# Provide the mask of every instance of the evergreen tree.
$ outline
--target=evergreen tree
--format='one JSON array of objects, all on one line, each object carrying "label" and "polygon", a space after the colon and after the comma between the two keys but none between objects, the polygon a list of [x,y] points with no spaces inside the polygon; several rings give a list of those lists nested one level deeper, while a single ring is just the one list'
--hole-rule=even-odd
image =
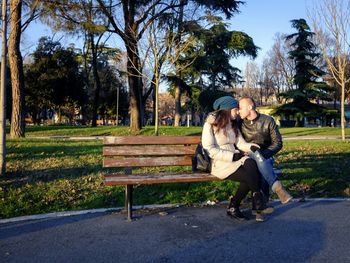
[{"label": "evergreen tree", "polygon": [[241,55],[255,58],[259,49],[254,43],[252,38],[243,32],[237,31],[231,31],[227,29],[227,25],[220,16],[216,16],[209,14],[201,18],[210,26],[203,26],[197,21],[187,21],[183,26],[185,31],[196,37],[196,45],[191,46],[183,52],[181,58],[177,61],[177,65],[190,64],[181,71],[181,80],[172,75],[166,78],[171,84],[169,91],[174,95],[176,83],[181,87],[181,93],[186,93],[189,100],[186,104],[187,109],[191,108],[192,113],[201,109],[205,111],[212,111],[211,105],[216,98],[226,95],[233,95],[224,92],[223,89],[229,87],[234,83],[240,81],[240,70],[230,64],[230,59],[239,57]]},{"label": "evergreen tree", "polygon": [[78,55],[71,49],[66,49],[62,47],[60,43],[43,36],[40,40],[37,48],[32,55],[33,63],[25,66],[25,76],[26,86],[25,90],[26,94],[25,98],[26,102],[27,112],[32,115],[34,122],[39,123],[41,113],[49,109],[54,109],[59,113],[68,105],[81,105],[85,102],[86,98],[79,64],[77,60]]},{"label": "evergreen tree", "polygon": [[289,101],[289,102],[277,108],[274,114],[281,115],[285,115],[286,117],[293,116],[296,120],[295,126],[304,126],[303,117],[308,115],[319,114],[323,112],[324,108],[316,103],[320,100],[329,100],[329,95],[330,87],[320,79],[325,73],[316,64],[317,59],[321,56],[316,52],[316,48],[312,40],[314,33],[310,31],[310,29],[307,23],[304,19],[291,20],[292,26],[298,32],[291,34],[286,37],[286,41],[292,40],[292,49],[289,53],[289,57],[295,61],[295,74],[293,80],[295,88],[280,95]]},{"label": "evergreen tree", "polygon": [[208,16],[207,19],[213,25],[206,29],[199,30],[199,40],[202,44],[202,56],[200,60],[199,58],[200,66],[197,62],[196,66],[201,69],[202,73],[210,79],[209,88],[212,90],[222,89],[231,86],[233,82],[238,82],[240,79],[240,70],[230,64],[230,59],[235,58],[241,55],[253,58],[257,56],[258,47],[254,43],[252,38],[243,32],[237,31],[229,31],[226,24],[222,20],[222,18],[215,16]]}]

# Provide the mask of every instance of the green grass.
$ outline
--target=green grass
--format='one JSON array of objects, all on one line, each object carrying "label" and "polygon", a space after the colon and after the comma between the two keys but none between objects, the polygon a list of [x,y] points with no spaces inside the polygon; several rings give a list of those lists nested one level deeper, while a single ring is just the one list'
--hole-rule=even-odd
[{"label": "green grass", "polygon": [[[0,218],[4,218],[39,213],[60,211],[122,206],[124,202],[124,188],[120,186],[108,187],[103,186],[103,173],[108,170],[102,171],[101,141],[73,141],[58,139],[27,139],[7,140],[7,175],[0,178]],[[283,149],[276,160],[277,166],[283,169],[286,176],[282,181],[296,197],[303,189],[309,197],[345,197],[350,196],[350,143],[337,140],[329,140],[325,141],[285,141]],[[210,200],[226,200],[235,190],[238,184],[231,182],[224,181],[220,182],[170,184],[152,185],[137,185],[134,194],[134,204],[140,204],[182,203],[189,204]],[[168,135],[189,134],[198,134],[196,128],[188,128],[175,129],[170,127],[162,131]],[[151,130],[144,130],[144,134],[152,134]]]},{"label": "green grass", "polygon": [[311,197],[350,197],[350,141],[343,142],[339,140],[331,140],[321,141],[286,141],[283,149],[276,160],[277,165],[282,168],[286,176],[285,183],[295,192],[302,189]]},{"label": "green grass", "polygon": [[[337,127],[324,127],[306,128],[304,127],[300,128],[296,128],[292,127],[294,128],[281,128],[280,131],[283,136],[341,136],[341,128]],[[350,135],[350,128],[345,128],[345,133],[346,135]]]},{"label": "green grass", "polygon": [[[73,126],[26,126],[26,136],[30,137],[31,136],[125,136],[130,135],[129,127],[125,126],[101,126],[95,127]],[[169,126],[161,126],[159,129],[159,135],[201,135],[202,127],[180,127],[176,128]],[[136,135],[154,135],[154,126],[146,126]]]},{"label": "green grass", "polygon": [[[50,126],[26,126],[26,135],[29,136],[109,136],[107,135],[121,136],[130,135],[129,127],[125,126],[102,126],[91,128],[93,127],[75,126],[67,126],[54,125]],[[341,135],[341,129],[337,127],[336,128],[330,127],[322,127],[318,128],[281,128],[280,131],[284,136],[325,135]],[[168,126],[160,126],[159,131],[159,135],[200,135],[203,127],[180,127],[176,128]],[[146,126],[140,131],[139,135],[154,135],[154,126]],[[350,128],[346,128],[346,134],[350,135]]]}]

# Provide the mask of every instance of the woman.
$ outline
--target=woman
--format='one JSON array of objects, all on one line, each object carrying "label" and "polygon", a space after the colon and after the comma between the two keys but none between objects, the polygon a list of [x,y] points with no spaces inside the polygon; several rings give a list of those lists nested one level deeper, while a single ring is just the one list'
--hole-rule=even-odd
[{"label": "woman", "polygon": [[260,147],[252,143],[247,143],[240,134],[236,120],[238,113],[238,103],[232,96],[225,96],[216,100],[213,105],[215,111],[209,114],[203,127],[202,138],[202,145],[208,152],[212,160],[212,169],[211,173],[221,179],[226,179],[241,182],[235,195],[231,198],[227,213],[230,217],[240,220],[248,220],[239,209],[241,202],[251,190],[253,193],[253,201],[257,211],[257,221],[264,221],[261,212],[266,208],[260,190],[260,183],[259,181],[260,175],[257,167],[255,161],[247,156],[250,151],[251,146]]}]

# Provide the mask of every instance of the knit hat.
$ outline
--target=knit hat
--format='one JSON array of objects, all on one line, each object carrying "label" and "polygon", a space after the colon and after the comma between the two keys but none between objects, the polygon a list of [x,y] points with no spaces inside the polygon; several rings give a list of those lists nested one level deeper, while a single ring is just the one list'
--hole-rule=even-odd
[{"label": "knit hat", "polygon": [[216,100],[215,101],[213,105],[213,109],[216,110],[229,110],[234,108],[238,108],[238,102],[231,96],[225,96],[221,97]]}]

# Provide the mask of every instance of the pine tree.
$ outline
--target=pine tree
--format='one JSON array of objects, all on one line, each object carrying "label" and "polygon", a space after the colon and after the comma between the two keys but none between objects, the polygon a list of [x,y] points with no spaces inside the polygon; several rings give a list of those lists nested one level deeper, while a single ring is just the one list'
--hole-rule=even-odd
[{"label": "pine tree", "polygon": [[289,102],[277,108],[275,112],[278,115],[293,116],[296,120],[296,126],[303,126],[304,124],[303,119],[306,115],[319,114],[324,111],[324,108],[316,103],[319,100],[329,100],[329,95],[330,87],[320,79],[325,73],[316,64],[317,59],[321,56],[316,52],[316,48],[312,40],[314,33],[310,31],[310,29],[307,23],[304,19],[291,20],[292,26],[298,32],[291,34],[286,37],[286,41],[292,41],[292,45],[293,49],[289,52],[289,57],[295,61],[295,74],[293,80],[295,88],[280,95]]}]

